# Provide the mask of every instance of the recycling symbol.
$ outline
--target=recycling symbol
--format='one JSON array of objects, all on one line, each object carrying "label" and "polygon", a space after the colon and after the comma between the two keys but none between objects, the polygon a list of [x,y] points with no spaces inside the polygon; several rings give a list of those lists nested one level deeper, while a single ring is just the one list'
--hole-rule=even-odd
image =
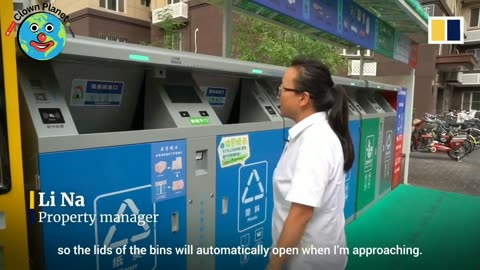
[{"label": "recycling symbol", "polygon": [[[244,190],[242,197],[242,203],[246,204],[258,200],[262,199],[264,196],[264,190],[262,182],[261,183],[260,178],[256,169],[254,169],[250,174],[247,184],[247,185]],[[255,178],[255,182],[257,183],[260,193],[254,196],[252,195],[249,197],[247,197],[249,189],[251,185],[254,178]]]},{"label": "recycling symbol", "polygon": [[[116,225],[112,225],[109,230],[104,241],[104,245],[113,248],[120,247],[129,243],[129,242],[134,243],[140,240],[147,238],[150,234],[150,228],[148,224],[144,223],[143,227],[143,232],[132,236],[130,239],[126,238],[113,242],[112,241],[116,231]],[[125,199],[120,206],[117,215],[120,216],[124,214],[127,205],[134,215],[138,215],[140,211],[132,199]]]},{"label": "recycling symbol", "polygon": [[392,133],[390,130],[388,133],[387,131],[386,146],[387,150],[390,150],[392,143]]},{"label": "recycling symbol", "polygon": [[371,140],[367,140],[367,145],[366,149],[367,153],[367,158],[370,159],[372,158],[373,150],[373,146]]}]

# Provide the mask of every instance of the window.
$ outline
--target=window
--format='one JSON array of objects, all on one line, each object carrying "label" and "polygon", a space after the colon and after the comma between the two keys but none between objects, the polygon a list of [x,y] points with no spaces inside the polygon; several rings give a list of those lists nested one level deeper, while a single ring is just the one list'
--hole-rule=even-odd
[{"label": "window", "polygon": [[476,59],[476,60],[480,62],[480,49],[469,49],[471,50],[466,50],[466,52],[471,53],[473,53]]},{"label": "window", "polygon": [[462,106],[462,110],[470,110],[471,98],[471,92],[464,92],[463,95],[462,101],[463,99]]},{"label": "window", "polygon": [[471,9],[470,20],[470,27],[479,27],[479,16],[480,8],[473,8]]},{"label": "window", "polygon": [[127,42],[127,38],[118,36],[116,35],[107,35],[109,34],[100,33],[99,36],[100,39],[108,40],[112,41],[123,42]]},{"label": "window", "polygon": [[112,11],[119,12],[124,12],[124,0],[100,0],[99,5],[101,6],[99,7],[105,8]]},{"label": "window", "polygon": [[180,30],[176,32],[171,34],[172,35],[170,48],[174,50],[177,50],[182,51],[183,49],[183,32]]},{"label": "window", "polygon": [[150,2],[152,1],[148,0],[141,0],[141,5],[144,6],[149,7],[150,6]]},{"label": "window", "polygon": [[185,2],[189,0],[167,0],[167,5],[178,3],[181,2]]},{"label": "window", "polygon": [[480,92],[475,92],[473,93],[472,94],[472,99],[471,106],[470,110],[480,110]]},{"label": "window", "polygon": [[466,111],[473,110],[480,110],[480,92],[464,92],[463,94],[462,101],[463,99],[462,106],[462,110],[468,110]]}]

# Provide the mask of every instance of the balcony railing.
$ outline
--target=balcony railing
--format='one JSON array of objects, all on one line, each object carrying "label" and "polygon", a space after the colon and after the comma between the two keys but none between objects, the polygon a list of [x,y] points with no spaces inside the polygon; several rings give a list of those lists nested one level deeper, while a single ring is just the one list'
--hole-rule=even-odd
[{"label": "balcony railing", "polygon": [[460,73],[459,76],[459,82],[463,85],[480,85],[480,73]]},{"label": "balcony railing", "polygon": [[[363,70],[363,75],[368,76],[376,76],[377,67],[377,63],[375,62],[364,62],[363,65],[364,69]],[[348,75],[359,76],[360,74],[360,60],[351,60],[349,64],[349,70]]]},{"label": "balcony railing", "polygon": [[464,42],[465,44],[469,44],[480,43],[480,29],[476,30],[469,30],[465,31],[465,35]]},{"label": "balcony railing", "polygon": [[161,27],[166,14],[171,14],[173,20],[177,22],[187,22],[188,20],[188,4],[184,2],[180,2],[173,4],[165,6],[167,7],[157,9],[152,11],[152,24]]}]

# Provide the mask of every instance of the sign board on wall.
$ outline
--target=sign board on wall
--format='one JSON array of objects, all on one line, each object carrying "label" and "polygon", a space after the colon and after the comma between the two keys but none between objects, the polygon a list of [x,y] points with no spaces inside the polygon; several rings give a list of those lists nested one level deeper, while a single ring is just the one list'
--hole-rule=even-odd
[{"label": "sign board on wall", "polygon": [[435,4],[428,4],[423,6],[423,10],[430,16],[434,16],[435,8]]},{"label": "sign board on wall", "polygon": [[[387,23],[381,20],[368,10],[364,8],[353,0],[339,0],[337,1],[315,0],[240,0],[233,3],[236,8],[249,14],[254,14],[274,23],[296,31],[307,33],[311,36],[325,39],[347,47],[358,45],[363,48],[375,51],[387,57],[396,59],[405,63],[413,64],[417,61],[409,61],[408,56],[412,53],[405,51],[414,47],[411,45],[412,41],[406,36],[399,39],[395,39],[397,31]],[[224,0],[209,0],[214,4],[220,4]]]}]

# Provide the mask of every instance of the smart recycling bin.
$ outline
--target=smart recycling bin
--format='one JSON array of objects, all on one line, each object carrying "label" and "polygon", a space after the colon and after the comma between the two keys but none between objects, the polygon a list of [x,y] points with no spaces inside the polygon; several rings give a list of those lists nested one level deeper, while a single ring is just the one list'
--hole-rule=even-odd
[{"label": "smart recycling bin", "polygon": [[395,146],[397,115],[396,111],[394,108],[386,99],[382,94],[388,91],[396,93],[400,87],[376,82],[368,81],[368,88],[373,89],[371,96],[376,103],[382,108],[383,112],[381,118],[383,122],[381,122],[380,138],[381,144],[379,144],[380,158],[378,159],[377,188],[376,196],[380,197],[386,194],[391,188],[393,173],[393,169]]},{"label": "smart recycling bin", "polygon": [[366,99],[364,91],[366,89],[353,89],[349,91],[349,100],[360,114],[361,118],[361,125],[360,142],[358,168],[357,201],[357,214],[375,199],[376,183],[378,148],[380,121],[380,116],[377,111],[370,102]]},{"label": "smart recycling bin", "polygon": [[[354,220],[354,215],[356,211],[358,178],[360,142],[361,127],[360,114],[354,104],[350,99],[347,99],[348,103],[349,121],[349,128],[350,134],[354,148],[354,161],[351,169],[346,173],[345,186],[345,193],[346,197],[344,212],[347,224]],[[345,88],[347,96],[352,92],[354,92],[358,89],[364,88],[366,84],[365,81],[345,78],[334,76],[333,80],[335,84],[340,85]]]},{"label": "smart recycling bin", "polygon": [[36,269],[220,269],[227,268],[264,269],[268,261],[264,254],[218,254],[213,248],[243,246],[251,249],[271,246],[272,173],[283,149],[284,121],[258,81],[282,78],[284,68],[221,58],[79,37],[69,40],[61,55],[53,60],[42,62],[20,57],[18,69],[22,100],[21,109],[26,187],[30,199],[32,221],[29,227],[32,266]]},{"label": "smart recycling bin", "polygon": [[[32,267],[36,269],[198,269],[264,269],[268,261],[264,248],[271,247],[272,181],[273,172],[283,149],[287,132],[294,122],[280,115],[277,93],[285,68],[249,62],[80,37],[69,40],[62,53],[48,62],[18,57],[19,86],[22,94],[20,107],[25,178],[30,207],[29,242]],[[334,83],[345,86],[349,96],[350,130],[356,153],[354,166],[347,175],[345,217],[351,222],[354,212],[370,203],[375,196],[380,123],[379,105],[370,97],[363,81],[334,77]]]}]

